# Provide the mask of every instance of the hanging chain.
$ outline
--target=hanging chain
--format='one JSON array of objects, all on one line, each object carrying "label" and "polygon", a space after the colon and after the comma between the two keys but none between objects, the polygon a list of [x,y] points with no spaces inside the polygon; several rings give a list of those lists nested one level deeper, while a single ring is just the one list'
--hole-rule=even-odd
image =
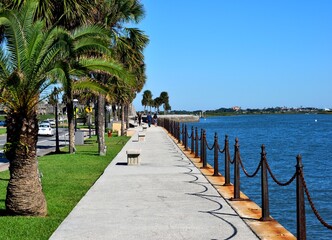
[{"label": "hanging chain", "polygon": [[304,178],[302,168],[300,171],[301,182],[302,181],[304,189],[306,194],[311,207],[315,215],[322,225],[327,228],[331,230],[332,230],[332,225],[326,223],[320,215],[318,211],[315,206],[311,197],[308,189]]},{"label": "hanging chain", "polygon": [[271,169],[267,161],[266,162],[267,168],[271,176],[274,181],[275,182],[279,185],[282,186],[286,186],[292,183],[296,177],[296,171],[290,180],[285,183],[283,183],[277,180],[277,179],[274,174],[273,174]]},{"label": "hanging chain", "polygon": [[260,169],[261,165],[261,162],[259,163],[257,168],[255,172],[251,175],[250,175],[244,167],[241,157],[239,158],[240,160],[240,164],[242,169],[246,176],[250,178],[255,177]]},{"label": "hanging chain", "polygon": [[215,146],[215,142],[211,148],[210,148],[207,141],[206,140],[205,138],[205,142],[206,146],[209,150],[213,150]]}]

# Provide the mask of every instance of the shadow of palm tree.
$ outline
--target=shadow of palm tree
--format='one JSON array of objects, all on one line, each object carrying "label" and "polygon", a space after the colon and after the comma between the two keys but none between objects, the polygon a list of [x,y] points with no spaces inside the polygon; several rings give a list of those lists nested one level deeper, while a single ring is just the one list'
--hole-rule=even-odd
[{"label": "shadow of palm tree", "polygon": [[[0,217],[3,216],[9,216],[7,211],[5,210],[7,209],[0,209]],[[6,200],[0,200],[0,201],[4,201],[3,202]]]}]

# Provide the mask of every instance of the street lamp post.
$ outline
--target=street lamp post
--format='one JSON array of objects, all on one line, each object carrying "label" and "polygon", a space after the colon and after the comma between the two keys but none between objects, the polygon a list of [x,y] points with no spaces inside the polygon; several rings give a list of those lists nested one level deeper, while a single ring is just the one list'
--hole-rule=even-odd
[{"label": "street lamp post", "polygon": [[93,102],[90,102],[88,108],[87,106],[86,111],[88,115],[88,119],[89,133],[89,138],[91,138],[91,125],[92,115],[92,111],[94,106]]},{"label": "street lamp post", "polygon": [[54,90],[55,98],[55,116],[56,132],[56,153],[59,153],[60,151],[59,137],[58,122],[58,90],[55,86]]}]

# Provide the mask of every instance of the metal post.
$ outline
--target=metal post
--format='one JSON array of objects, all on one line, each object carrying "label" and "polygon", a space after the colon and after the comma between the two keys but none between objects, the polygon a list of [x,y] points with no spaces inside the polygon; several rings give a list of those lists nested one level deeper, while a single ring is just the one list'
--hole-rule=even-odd
[{"label": "metal post", "polygon": [[177,127],[178,131],[177,129],[178,135],[178,142],[180,145],[181,141],[181,129],[180,124],[181,123],[177,122]]},{"label": "metal post", "polygon": [[92,134],[91,131],[91,117],[92,119],[91,113],[88,113],[89,129],[89,137],[90,139]]},{"label": "metal post", "polygon": [[184,123],[182,123],[181,134],[182,132],[182,145],[184,145],[185,139],[184,133],[185,135]]},{"label": "metal post", "polygon": [[194,140],[195,142],[194,133],[194,128],[192,125],[191,132],[191,152],[189,153],[193,154],[194,152]]},{"label": "metal post", "polygon": [[198,134],[198,130],[196,126],[195,131],[195,158],[198,158],[199,155],[198,154],[199,148],[198,147],[199,139]]},{"label": "metal post", "polygon": [[77,130],[77,123],[76,110],[77,109],[75,105],[74,108],[74,121],[75,125],[74,123],[75,129],[75,133]]},{"label": "metal post", "polygon": [[204,129],[203,134],[203,140],[202,138],[203,144],[203,166],[201,167],[206,168],[207,168],[207,158],[206,154],[207,156],[206,151],[206,132]]},{"label": "metal post", "polygon": [[218,145],[218,137],[217,133],[215,133],[214,140],[214,172],[213,176],[219,176],[218,158],[218,150],[219,152]]},{"label": "metal post", "polygon": [[234,198],[231,200],[240,200],[240,167],[239,169],[240,161],[240,156],[239,147],[238,138],[236,138],[235,143],[235,152],[234,157],[235,155],[234,178]]},{"label": "metal post", "polygon": [[304,193],[304,189],[302,180],[303,174],[302,170],[303,168],[302,159],[301,155],[296,156],[297,161],[296,170],[297,174],[296,181],[296,185],[297,211],[297,239],[304,240],[306,239],[306,223],[305,208]]},{"label": "metal post", "polygon": [[187,125],[185,124],[184,139],[184,145],[186,152],[188,149],[188,136]]},{"label": "metal post", "polygon": [[201,135],[200,140],[201,138],[200,147],[200,162],[203,162],[204,155],[203,148],[203,131],[205,130],[201,129]]},{"label": "metal post", "polygon": [[[58,153],[60,152],[59,135],[58,116],[58,96],[56,93],[55,98],[56,98],[55,107],[55,114],[56,134],[55,132],[56,140],[56,148],[55,152]],[[54,89],[55,93],[57,90],[55,87]]]},{"label": "metal post", "polygon": [[261,187],[262,207],[262,216],[260,220],[263,221],[269,221],[271,220],[269,208],[269,200],[268,187],[267,168],[267,163],[266,156],[265,147],[263,144],[261,147]]},{"label": "metal post", "polygon": [[228,135],[225,135],[225,182],[224,186],[229,186],[231,185],[230,180],[230,159],[229,144]]}]

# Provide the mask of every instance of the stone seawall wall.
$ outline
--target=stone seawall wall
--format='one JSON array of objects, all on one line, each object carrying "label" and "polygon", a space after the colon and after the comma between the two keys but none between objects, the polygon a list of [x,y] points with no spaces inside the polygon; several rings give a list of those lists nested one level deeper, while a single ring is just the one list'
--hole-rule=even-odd
[{"label": "stone seawall wall", "polygon": [[184,122],[198,122],[200,118],[198,117],[200,116],[192,115],[158,115],[158,118],[167,118],[175,121]]}]

